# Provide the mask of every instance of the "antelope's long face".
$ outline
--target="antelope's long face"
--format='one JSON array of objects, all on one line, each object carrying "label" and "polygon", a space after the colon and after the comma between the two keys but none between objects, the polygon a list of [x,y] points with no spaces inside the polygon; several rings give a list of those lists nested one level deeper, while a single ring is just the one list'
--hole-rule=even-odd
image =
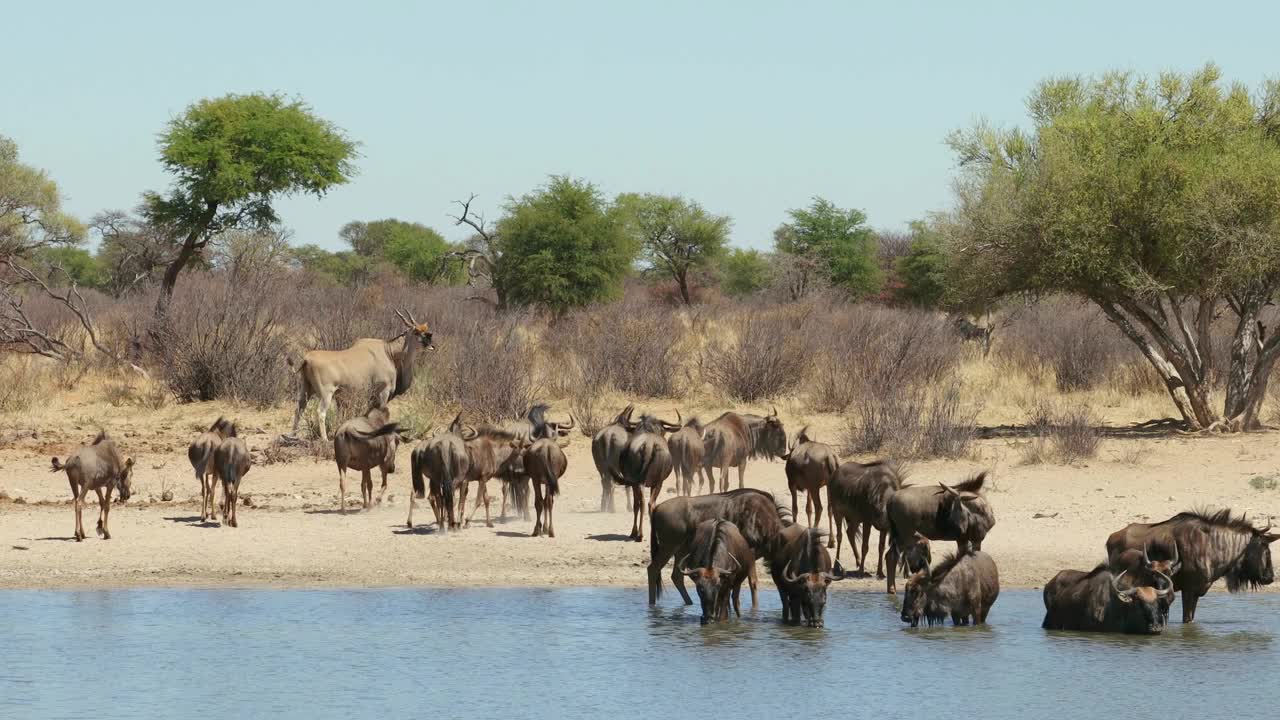
[{"label": "antelope's long face", "polygon": [[431,332],[427,323],[423,323],[415,326],[412,332],[418,339],[421,346],[429,351],[435,351],[436,348],[433,342],[433,333]]}]

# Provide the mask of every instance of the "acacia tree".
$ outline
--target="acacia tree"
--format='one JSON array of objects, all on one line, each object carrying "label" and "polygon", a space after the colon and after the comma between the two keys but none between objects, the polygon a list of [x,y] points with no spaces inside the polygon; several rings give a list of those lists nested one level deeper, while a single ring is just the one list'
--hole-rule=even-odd
[{"label": "acacia tree", "polygon": [[272,204],[276,198],[301,193],[323,196],[332,187],[346,183],[354,172],[355,144],[332,124],[315,116],[303,102],[272,94],[231,95],[198,101],[169,123],[159,142],[161,163],[174,177],[173,185],[166,195],[150,192],[143,196],[143,214],[151,224],[172,229],[176,250],[163,275],[155,311],[156,319],[164,319],[179,275],[216,235],[234,230],[266,230],[279,221]]},{"label": "acacia tree", "polygon": [[793,269],[803,268],[801,286],[810,286],[814,284],[808,273],[818,269],[823,275],[821,279],[857,297],[874,293],[879,289],[881,281],[876,255],[875,233],[867,226],[865,214],[855,209],[843,209],[818,196],[807,208],[789,210],[790,222],[781,225],[774,233],[775,248],[779,254],[794,259],[783,264]]},{"label": "acacia tree", "polygon": [[691,304],[690,284],[693,274],[711,267],[725,254],[731,222],[729,218],[708,213],[698,204],[682,197],[650,194],[623,194],[615,201],[629,230],[639,242],[643,259],[653,271],[670,276],[677,284],[682,301],[687,305]]},{"label": "acacia tree", "polygon": [[[1280,354],[1280,332],[1267,335],[1261,314],[1280,286],[1280,83],[1270,82],[1256,95],[1237,84],[1225,85],[1217,67],[1209,65],[1190,75],[1166,73],[1152,79],[1114,72],[1095,79],[1065,78],[1043,82],[1030,97],[1031,130],[999,130],[980,125],[950,137],[961,164],[956,208],[946,227],[955,285],[970,299],[988,300],[1019,292],[1071,292],[1091,300],[1142,352],[1162,379],[1189,429],[1254,429],[1272,368]],[[1226,310],[1235,315],[1222,413],[1211,404],[1213,319]]]},{"label": "acacia tree", "polygon": [[495,284],[504,288],[506,301],[518,305],[537,305],[559,312],[573,307],[610,299],[620,294],[622,281],[630,269],[638,248],[624,229],[616,210],[591,183],[553,175],[545,186],[508,204],[507,214],[500,223],[500,254],[494,270]]}]

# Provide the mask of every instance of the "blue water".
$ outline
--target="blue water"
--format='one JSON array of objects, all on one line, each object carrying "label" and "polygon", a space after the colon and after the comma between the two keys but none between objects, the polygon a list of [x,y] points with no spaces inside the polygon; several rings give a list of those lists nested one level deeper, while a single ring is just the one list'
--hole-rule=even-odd
[{"label": "blue water", "polygon": [[1196,625],[1173,624],[1160,638],[1044,632],[1039,627],[1043,609],[1038,591],[1004,591],[984,628],[906,628],[890,598],[874,593],[832,592],[824,630],[782,626],[775,593],[762,590],[761,608],[725,626],[699,626],[697,607],[681,608],[672,592],[658,609],[647,608],[643,589],[347,590],[154,590],[86,591],[0,591],[0,718],[141,718],[145,717],[396,718],[705,718],[850,717],[1036,718],[1074,706],[1086,718],[1274,717],[1274,673],[1280,666],[1280,594],[1210,595],[1201,602]]}]

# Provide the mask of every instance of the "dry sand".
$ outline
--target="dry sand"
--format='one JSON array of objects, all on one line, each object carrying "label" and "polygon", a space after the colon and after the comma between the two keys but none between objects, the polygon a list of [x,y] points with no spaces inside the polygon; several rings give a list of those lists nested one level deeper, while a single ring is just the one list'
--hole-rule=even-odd
[{"label": "dry sand", "polygon": [[[253,467],[241,487],[254,506],[241,508],[239,529],[199,523],[198,488],[184,453],[190,435],[222,410],[197,404],[155,412],[61,412],[59,422],[40,412],[26,418],[42,429],[38,438],[10,439],[0,451],[0,489],[10,497],[0,503],[0,588],[80,588],[193,585],[210,586],[643,586],[649,545],[625,541],[632,520],[617,489],[617,514],[598,513],[600,487],[586,437],[574,436],[556,513],[557,538],[530,538],[531,521],[509,520],[488,528],[479,519],[469,528],[440,537],[431,526],[406,531],[409,447],[403,447],[386,503],[370,511],[336,512],[337,475],[332,463],[307,460]],[[1039,587],[1060,568],[1089,568],[1103,557],[1105,536],[1130,521],[1158,520],[1193,506],[1230,507],[1264,519],[1280,512],[1280,489],[1255,489],[1249,482],[1254,476],[1275,477],[1280,455],[1275,433],[1227,437],[1179,436],[1105,441],[1096,459],[1076,466],[1019,464],[1021,440],[983,440],[968,460],[918,463],[909,468],[912,483],[954,482],[979,469],[992,469],[990,495],[998,520],[984,547],[996,558],[1005,587]],[[65,475],[49,473],[49,459],[91,439],[98,424],[107,424],[126,451],[137,458],[133,500],[112,511],[113,540],[72,541],[73,519]],[[259,416],[241,413],[250,447],[260,449],[286,426],[283,410]],[[782,463],[752,462],[746,474],[747,485],[786,495]],[[810,418],[820,438],[835,441],[837,418]],[[857,579],[839,583],[842,588],[883,589],[881,580]],[[423,502],[415,519],[430,524],[432,512]],[[358,499],[358,476],[348,487],[349,499]],[[782,413],[792,434],[801,420]],[[174,490],[175,501],[159,501],[165,488]],[[96,508],[86,510],[86,526],[92,528]],[[18,425],[12,416],[0,424],[0,430]],[[847,545],[840,554],[847,567],[851,556]]]}]

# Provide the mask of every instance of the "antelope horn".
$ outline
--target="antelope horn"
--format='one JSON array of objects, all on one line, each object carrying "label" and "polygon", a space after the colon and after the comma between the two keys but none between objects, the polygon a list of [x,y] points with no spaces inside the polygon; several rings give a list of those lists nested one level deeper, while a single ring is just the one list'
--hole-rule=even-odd
[{"label": "antelope horn", "polygon": [[789,573],[791,562],[790,559],[784,567],[783,574],[784,580],[788,583],[794,583],[799,582],[801,576],[794,576]]},{"label": "antelope horn", "polygon": [[1170,564],[1171,568],[1180,565],[1179,555],[1176,540],[1173,546],[1173,551],[1172,558]]},{"label": "antelope horn", "polygon": [[676,569],[680,574],[686,576],[690,575],[690,571],[685,567],[685,563],[689,555],[687,554],[677,562]]},{"label": "antelope horn", "polygon": [[678,417],[677,423],[683,426],[683,421],[682,416],[679,410],[677,409],[676,408],[677,415],[677,419]]},{"label": "antelope horn", "polygon": [[[741,567],[737,560],[734,556],[730,555],[729,554],[728,558],[733,564],[735,570]],[[730,571],[724,570],[719,571],[726,573]]]},{"label": "antelope horn", "polygon": [[470,426],[464,426],[462,429],[461,435],[464,440],[469,440],[473,439],[479,435],[476,429]]},{"label": "antelope horn", "polygon": [[776,406],[771,406],[772,413],[771,417],[777,418],[778,414],[776,408]]},{"label": "antelope horn", "polygon": [[1164,580],[1166,584],[1163,588],[1158,590],[1158,595],[1161,597],[1171,597],[1174,592],[1174,584],[1171,578],[1162,572],[1157,571],[1154,573]]},{"label": "antelope horn", "polygon": [[402,309],[396,309],[395,313],[407,327],[415,327],[417,323],[416,323],[411,312],[410,311],[406,317],[406,311]]},{"label": "antelope horn", "polygon": [[1111,585],[1113,591],[1122,601],[1127,603],[1132,602],[1132,598],[1137,589],[1132,587],[1130,590],[1122,590],[1119,585],[1119,580],[1128,572],[1126,570],[1117,575],[1112,576]]},{"label": "antelope horn", "polygon": [[1145,568],[1150,569],[1152,563],[1149,557],[1148,550],[1148,543],[1144,541],[1144,545],[1142,551],[1142,560]]}]

